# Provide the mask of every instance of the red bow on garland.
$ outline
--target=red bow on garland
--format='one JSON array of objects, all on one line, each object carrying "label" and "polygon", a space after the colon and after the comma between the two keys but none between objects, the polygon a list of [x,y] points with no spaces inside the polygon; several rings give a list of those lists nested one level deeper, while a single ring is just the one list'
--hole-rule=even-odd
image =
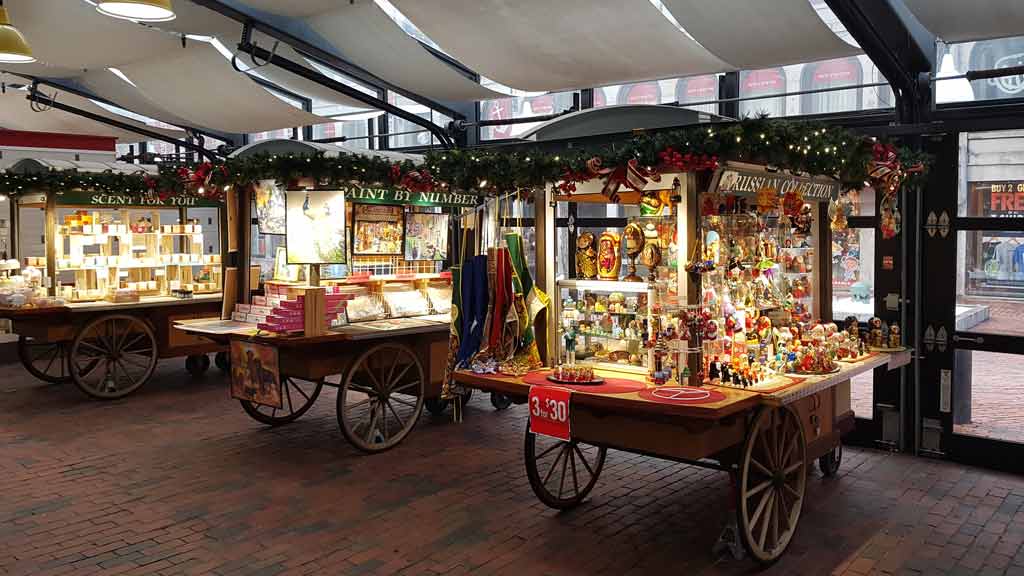
[{"label": "red bow on garland", "polygon": [[424,169],[416,171],[411,171],[402,176],[400,182],[401,186],[411,192],[431,192],[435,189],[436,181],[428,170]]},{"label": "red bow on garland", "polygon": [[693,172],[718,169],[718,156],[698,155],[691,153],[681,154],[670,146],[658,154],[662,166],[665,171]]},{"label": "red bow on garland", "polygon": [[587,166],[592,178],[606,177],[601,193],[612,201],[617,203],[619,199],[618,191],[622,185],[639,192],[643,191],[650,179],[658,183],[661,179],[659,174],[640,165],[636,159],[629,160],[625,165],[614,168],[602,168],[600,158],[594,157],[587,161]]},{"label": "red bow on garland", "polygon": [[924,165],[919,163],[907,168],[903,168],[899,161],[897,151],[893,145],[876,143],[873,148],[873,159],[870,165],[869,176],[874,179],[881,180],[886,186],[886,190],[894,190],[898,188],[901,181],[907,174],[924,171]]}]

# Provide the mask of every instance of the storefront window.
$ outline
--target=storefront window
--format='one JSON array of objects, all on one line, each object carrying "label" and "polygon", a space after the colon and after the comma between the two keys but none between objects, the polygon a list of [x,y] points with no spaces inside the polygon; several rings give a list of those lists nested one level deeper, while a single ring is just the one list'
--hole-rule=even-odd
[{"label": "storefront window", "polygon": [[957,330],[1024,336],[1024,325],[1020,322],[1024,314],[1024,232],[992,231],[975,230],[958,232],[957,301]]},{"label": "storefront window", "polygon": [[[561,92],[525,97],[511,97],[484,101],[480,102],[481,110],[481,120],[502,120],[524,118],[547,115],[568,110],[573,106],[575,92]],[[480,131],[480,140],[496,140],[517,137],[535,127],[539,123],[526,123],[483,127]]]},{"label": "storefront window", "polygon": [[[740,84],[739,93],[740,97],[763,96],[787,92],[786,70],[782,67],[740,72]],[[782,117],[788,115],[786,98],[767,98],[754,100],[740,101],[739,108],[741,117],[753,117],[764,115],[775,117]]]},{"label": "storefront window", "polygon": [[[390,134],[400,133],[389,137],[389,147],[394,148],[402,148],[428,146],[441,144],[437,138],[430,133],[426,128],[414,123],[389,114],[388,119],[388,129]],[[429,121],[443,128],[450,122],[451,118],[393,92],[388,92],[388,99],[389,103]]]},{"label": "storefront window", "polygon": [[370,139],[365,137],[369,135],[369,127],[368,120],[351,120],[324,124],[320,124],[313,126],[313,140],[337,138],[343,136],[355,139],[344,141],[346,147],[362,149],[369,149],[370,145]]},{"label": "storefront window", "polygon": [[714,100],[718,97],[718,75],[704,75],[693,77],[600,87],[594,89],[594,107],[621,104],[663,104],[677,102],[682,106],[709,113],[718,113],[718,104],[712,104],[697,106],[686,106],[687,103]]},{"label": "storefront window", "polygon": [[[981,70],[1007,68],[1024,65],[1024,36],[973,42],[968,42],[945,45],[939,44],[937,58],[940,63],[940,76],[951,76],[963,74],[970,70]],[[956,102],[1013,98],[1024,96],[1024,75],[1015,75],[997,78],[976,80],[972,82],[965,79],[938,81],[936,85],[936,98],[938,102]]]},{"label": "storefront window", "polygon": [[874,86],[856,87],[863,84],[872,84],[886,81],[867,56],[857,56],[781,67],[740,72],[739,97],[764,96],[802,91],[847,86],[851,86],[850,90],[841,90],[811,94],[741,101],[739,107],[740,115],[752,117],[765,114],[772,117],[792,116],[802,114],[823,114],[893,107],[892,89],[887,86]]}]

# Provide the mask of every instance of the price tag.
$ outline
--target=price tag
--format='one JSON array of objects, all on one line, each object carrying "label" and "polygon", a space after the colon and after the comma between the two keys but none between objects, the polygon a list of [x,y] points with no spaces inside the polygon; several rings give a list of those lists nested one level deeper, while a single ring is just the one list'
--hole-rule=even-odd
[{"label": "price tag", "polygon": [[543,386],[532,386],[529,393],[528,402],[530,413],[530,430],[535,433],[567,441],[571,440],[569,410],[572,391],[562,388]]}]

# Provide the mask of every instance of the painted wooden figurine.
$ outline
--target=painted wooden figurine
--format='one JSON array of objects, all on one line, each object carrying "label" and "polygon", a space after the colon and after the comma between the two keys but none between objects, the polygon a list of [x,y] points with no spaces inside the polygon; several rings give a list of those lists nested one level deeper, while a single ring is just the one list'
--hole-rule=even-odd
[{"label": "painted wooden figurine", "polygon": [[895,349],[901,347],[901,341],[900,326],[895,322],[890,325],[889,329],[888,340],[888,347]]},{"label": "painted wooden figurine", "polygon": [[618,280],[621,265],[620,250],[621,240],[619,235],[611,230],[607,230],[602,233],[598,242],[598,274],[601,279],[606,280]]},{"label": "painted wooden figurine", "polygon": [[596,245],[594,234],[590,232],[582,232],[577,239],[576,262],[576,272],[577,278],[584,279],[593,279],[597,277],[598,270]]},{"label": "painted wooden figurine", "polygon": [[878,348],[885,346],[885,338],[883,332],[883,324],[881,319],[877,317],[872,317],[869,323],[869,345]]}]

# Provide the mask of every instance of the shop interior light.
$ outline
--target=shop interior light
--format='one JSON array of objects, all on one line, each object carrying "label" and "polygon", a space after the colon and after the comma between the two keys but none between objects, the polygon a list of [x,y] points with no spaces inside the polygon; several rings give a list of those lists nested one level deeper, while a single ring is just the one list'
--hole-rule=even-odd
[{"label": "shop interior light", "polygon": [[102,0],[97,3],[97,10],[101,13],[112,17],[142,22],[160,22],[172,20],[176,17],[171,4],[171,0]]},{"label": "shop interior light", "polygon": [[2,0],[0,0],[0,63],[30,63],[36,61],[29,46],[27,41],[20,31],[12,25],[6,10],[3,6]]}]

